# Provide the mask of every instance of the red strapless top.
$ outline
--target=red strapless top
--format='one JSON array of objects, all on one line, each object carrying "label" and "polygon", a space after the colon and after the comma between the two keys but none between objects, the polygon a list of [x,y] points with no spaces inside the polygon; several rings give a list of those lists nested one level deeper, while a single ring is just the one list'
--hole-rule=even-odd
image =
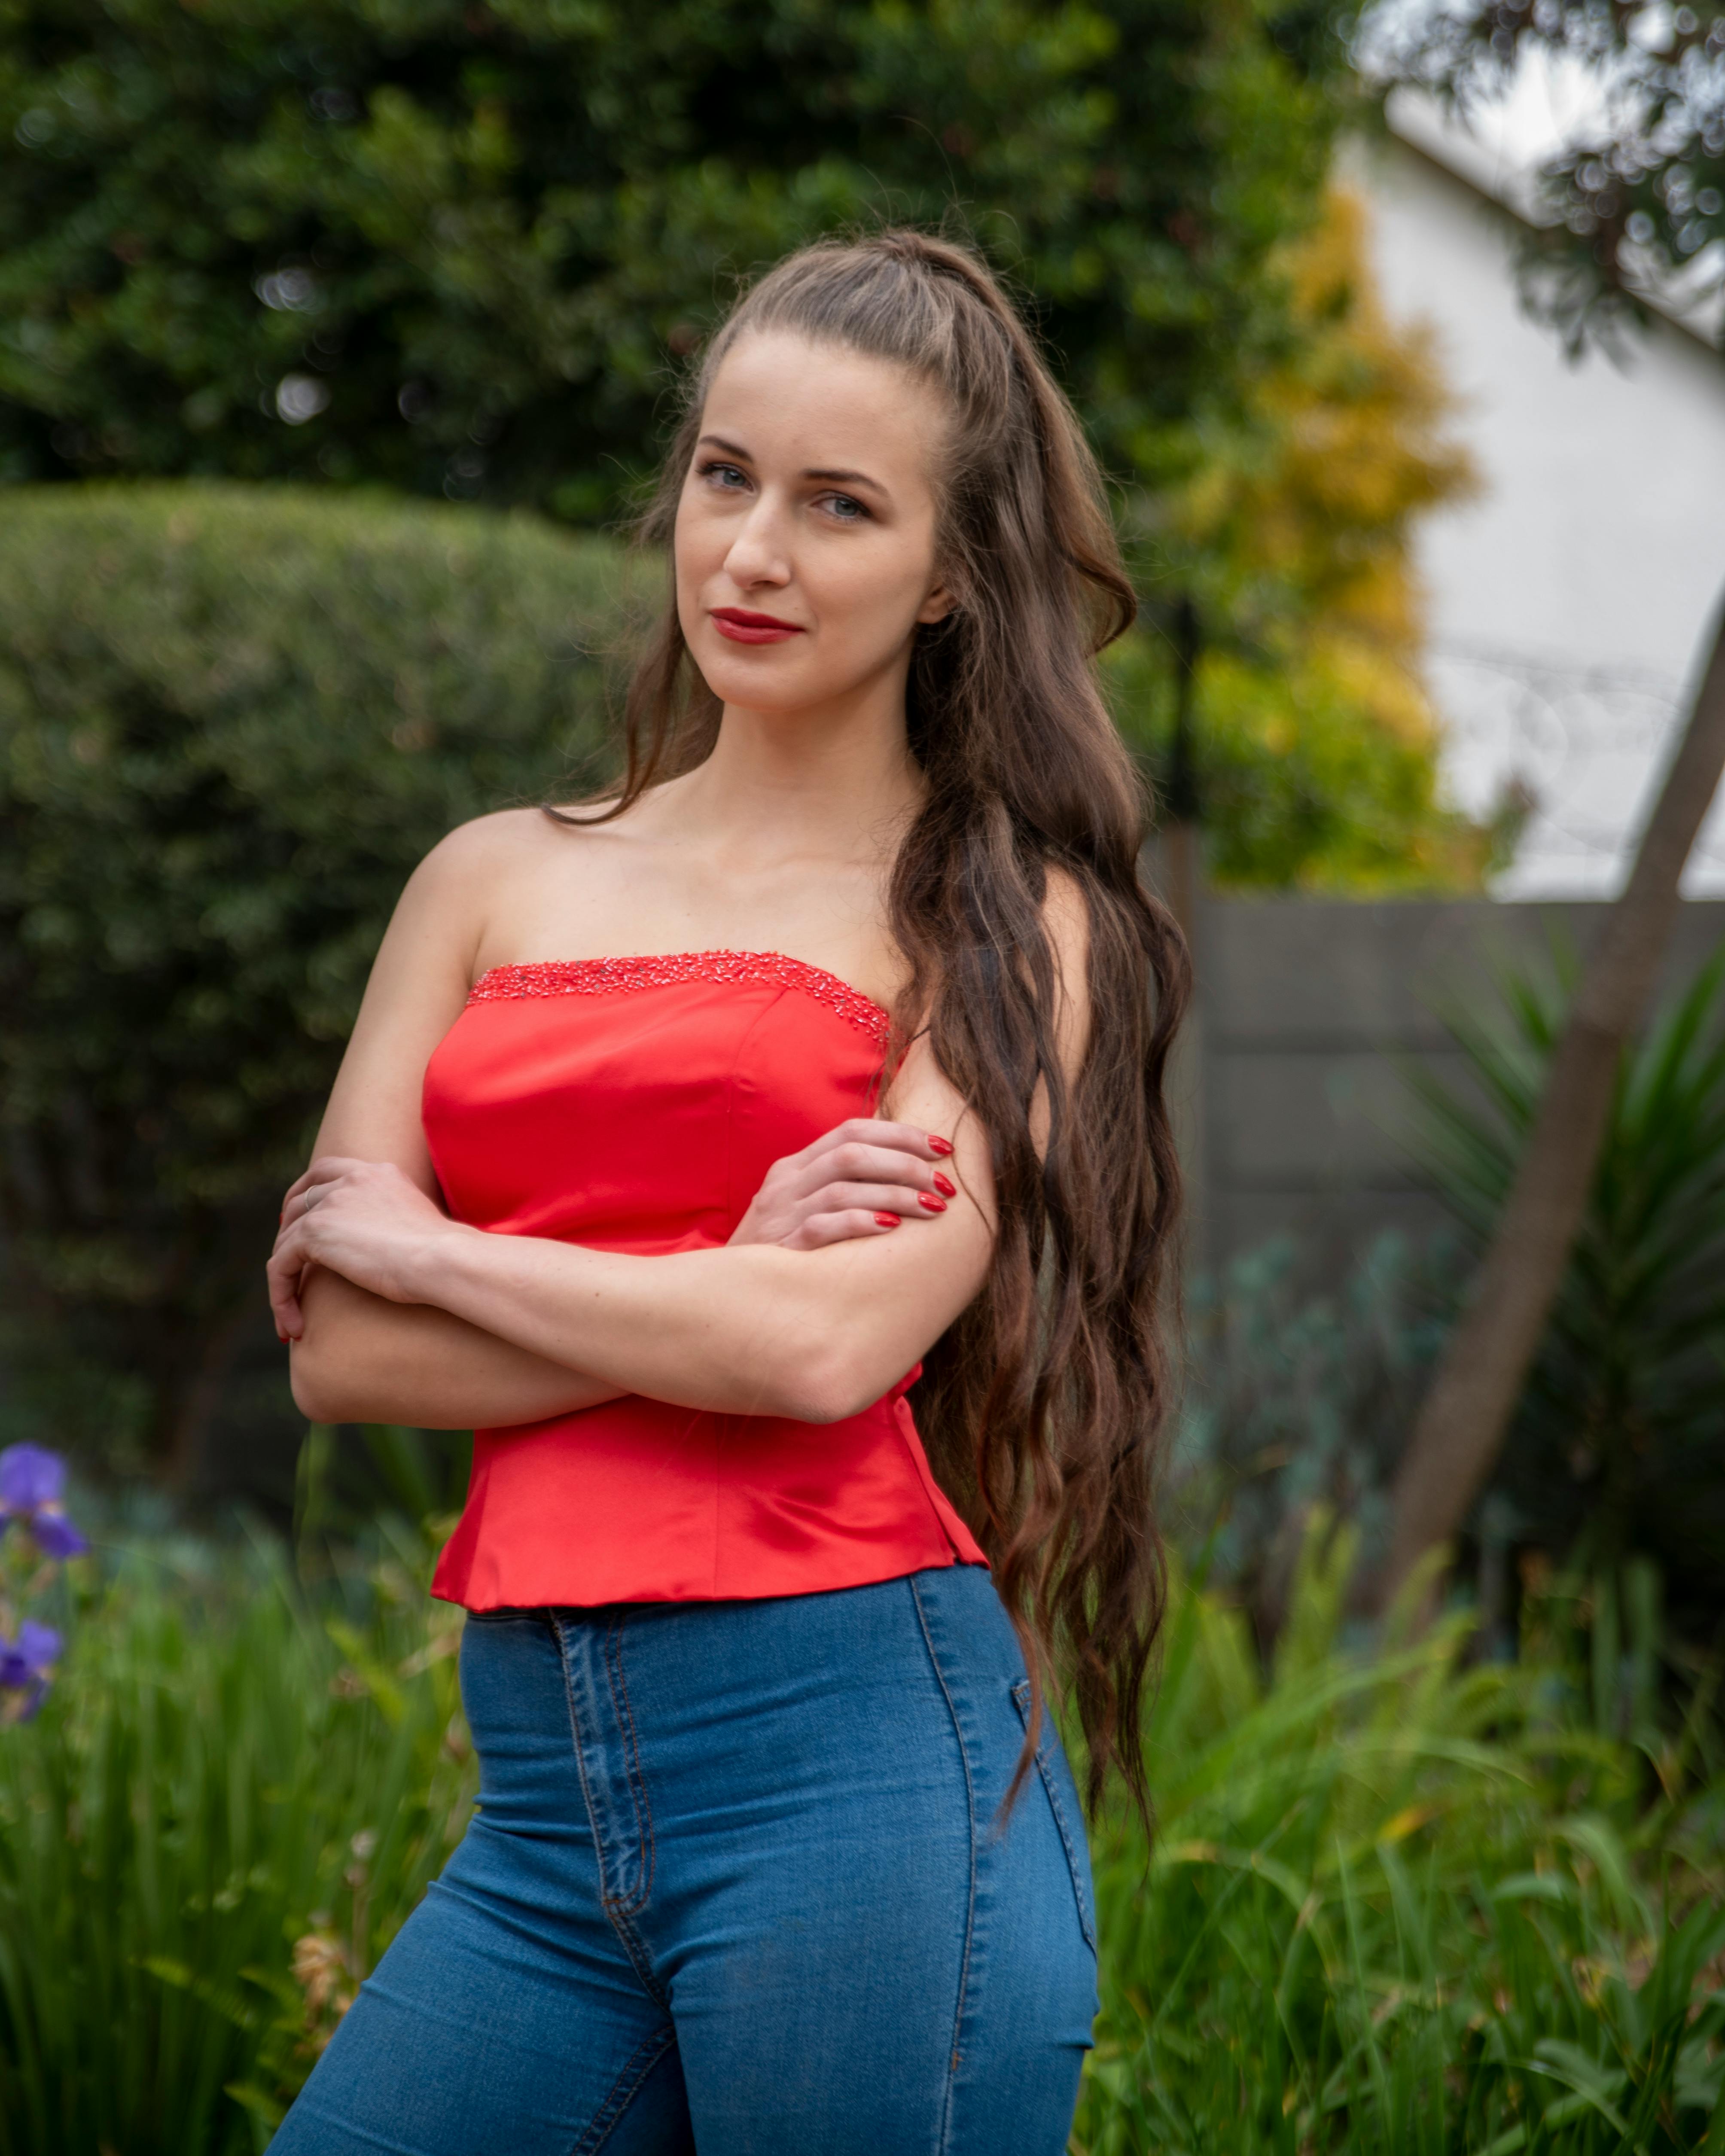
[{"label": "red strapless top", "polygon": [[[724,1245],[772,1163],[849,1116],[870,1113],[889,1029],[882,1009],[829,973],[778,955],[721,952],[504,967],[484,975],[425,1072],[423,1117],[434,1167],[452,1215],[477,1227],[644,1255]],[[904,1395],[915,1371],[863,1414],[831,1424],[700,1412],[634,1395],[535,1424],[476,1432],[471,1483],[462,1518],[439,1562],[433,1592],[474,1609],[650,1600],[753,1598],[845,1588],[984,1557],[932,1477]]]}]

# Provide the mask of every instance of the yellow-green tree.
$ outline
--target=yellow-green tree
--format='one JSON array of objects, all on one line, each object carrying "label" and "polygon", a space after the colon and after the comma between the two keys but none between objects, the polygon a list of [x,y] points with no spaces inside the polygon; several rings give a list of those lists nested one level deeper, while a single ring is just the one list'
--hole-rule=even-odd
[{"label": "yellow-green tree", "polygon": [[[1367,889],[1476,886],[1502,835],[1445,804],[1439,786],[1439,730],[1420,673],[1423,619],[1409,545],[1417,517],[1472,487],[1467,458],[1445,432],[1451,406],[1427,336],[1390,324],[1377,297],[1368,263],[1363,204],[1338,186],[1315,230],[1283,251],[1276,270],[1287,282],[1293,334],[1251,387],[1246,425],[1215,436],[1199,474],[1165,504],[1145,533],[1152,587],[1192,593],[1205,631],[1195,687],[1197,775],[1210,874],[1223,885]],[[1166,773],[1173,725],[1175,660],[1167,639],[1148,624],[1120,646],[1111,664],[1123,726],[1155,766]]]}]

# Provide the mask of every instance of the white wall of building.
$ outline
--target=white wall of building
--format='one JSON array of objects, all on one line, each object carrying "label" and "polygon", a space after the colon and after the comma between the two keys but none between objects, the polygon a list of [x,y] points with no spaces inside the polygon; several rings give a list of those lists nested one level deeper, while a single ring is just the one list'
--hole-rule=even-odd
[{"label": "white wall of building", "polygon": [[[1725,359],[1687,331],[1657,321],[1620,368],[1597,352],[1571,363],[1556,336],[1521,311],[1505,215],[1432,152],[1446,147],[1438,137],[1420,147],[1399,140],[1359,151],[1348,176],[1371,207],[1375,274],[1392,319],[1430,324],[1446,378],[1461,402],[1453,429],[1469,448],[1484,484],[1478,497],[1430,516],[1418,538],[1418,564],[1427,596],[1432,686],[1450,737],[1446,770],[1455,796],[1477,808],[1515,772],[1531,783],[1541,803],[1501,896],[1602,895],[1615,889],[1665,744],[1725,586]],[[1725,893],[1725,804],[1712,816],[1686,889]]]}]

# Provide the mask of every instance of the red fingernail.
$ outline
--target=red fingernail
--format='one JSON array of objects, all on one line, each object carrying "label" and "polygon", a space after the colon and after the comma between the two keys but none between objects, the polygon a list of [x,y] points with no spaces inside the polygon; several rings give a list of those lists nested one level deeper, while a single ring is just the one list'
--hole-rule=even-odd
[{"label": "red fingernail", "polygon": [[928,1193],[919,1193],[918,1204],[930,1212],[941,1213],[947,1209],[944,1200]]},{"label": "red fingernail", "polygon": [[934,1188],[943,1198],[950,1199],[957,1195],[956,1185],[942,1173],[936,1172],[932,1178]]},{"label": "red fingernail", "polygon": [[283,1344],[287,1344],[290,1337],[286,1332],[278,1329],[278,1339]]},{"label": "red fingernail", "polygon": [[950,1156],[955,1151],[952,1143],[942,1137],[929,1135],[927,1140],[930,1147],[937,1156],[943,1157]]},{"label": "red fingernail", "polygon": [[896,1228],[900,1223],[901,1216],[891,1213],[877,1212],[874,1216],[875,1223],[884,1228]]}]

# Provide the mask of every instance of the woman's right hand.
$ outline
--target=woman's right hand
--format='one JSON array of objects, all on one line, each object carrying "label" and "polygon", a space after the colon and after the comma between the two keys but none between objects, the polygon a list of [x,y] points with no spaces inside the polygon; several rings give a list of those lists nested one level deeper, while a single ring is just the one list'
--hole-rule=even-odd
[{"label": "woman's right hand", "polygon": [[854,1117],[772,1165],[729,1244],[774,1244],[790,1250],[812,1250],[856,1239],[892,1233],[906,1222],[932,1222],[944,1211],[957,1187],[942,1167],[954,1150],[949,1139],[909,1125]]}]

